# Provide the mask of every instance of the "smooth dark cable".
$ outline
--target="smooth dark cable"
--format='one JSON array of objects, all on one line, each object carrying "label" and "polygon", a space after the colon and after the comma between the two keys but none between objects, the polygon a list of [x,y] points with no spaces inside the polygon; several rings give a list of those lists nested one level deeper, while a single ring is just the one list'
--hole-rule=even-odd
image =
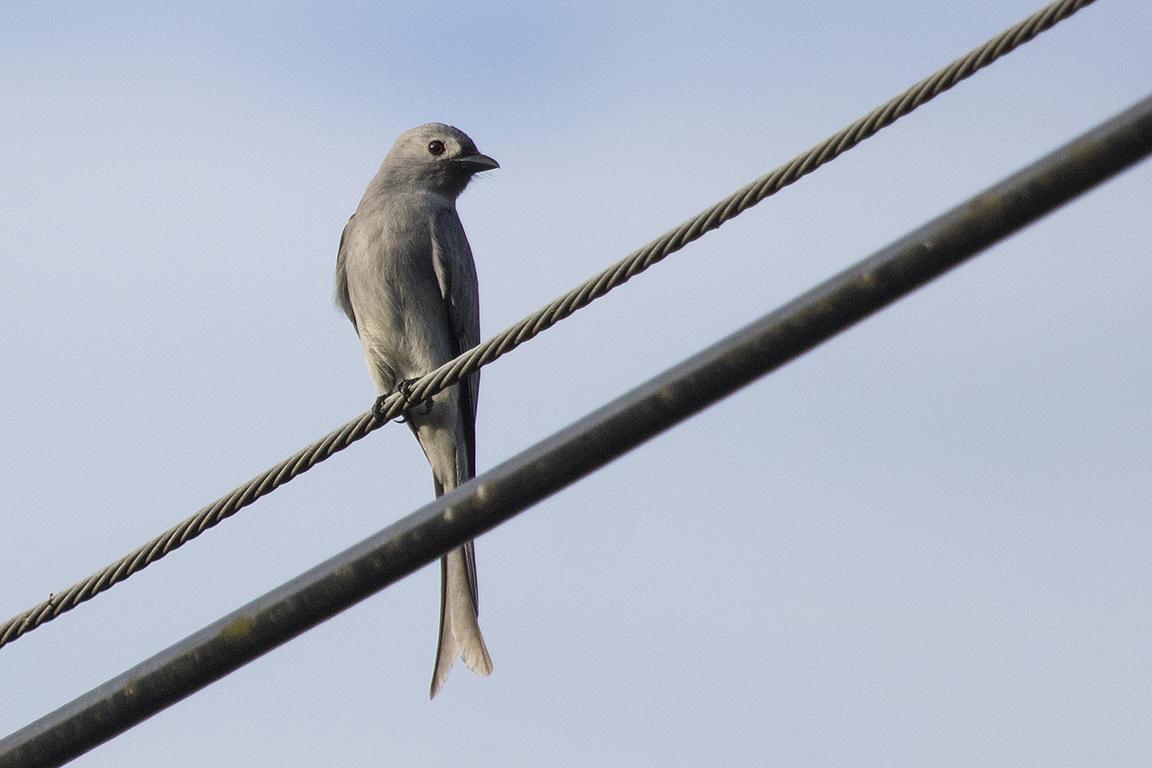
[{"label": "smooth dark cable", "polygon": [[1151,97],[964,203],[773,312],[432,503],[8,737],[0,742],[0,768],[56,766],[94,747],[470,540],[856,323],[1152,153],[1152,101]]}]

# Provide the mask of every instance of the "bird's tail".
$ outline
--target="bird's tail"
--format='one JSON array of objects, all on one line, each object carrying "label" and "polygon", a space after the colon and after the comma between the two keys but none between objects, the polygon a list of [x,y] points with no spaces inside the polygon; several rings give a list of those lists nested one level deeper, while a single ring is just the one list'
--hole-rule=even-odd
[{"label": "bird's tail", "polygon": [[472,671],[481,675],[490,675],[493,666],[478,623],[478,595],[476,585],[474,547],[472,541],[442,557],[442,594],[439,637],[436,662],[429,697],[434,697],[447,679],[455,660],[460,657]]}]

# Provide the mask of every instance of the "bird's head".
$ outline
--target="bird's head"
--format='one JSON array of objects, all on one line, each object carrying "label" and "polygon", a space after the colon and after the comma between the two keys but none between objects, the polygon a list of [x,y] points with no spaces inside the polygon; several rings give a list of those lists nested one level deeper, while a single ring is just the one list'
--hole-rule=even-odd
[{"label": "bird's head", "polygon": [[455,127],[441,123],[429,123],[409,130],[400,135],[384,161],[381,171],[389,182],[430,188],[454,198],[462,192],[474,174],[500,167],[496,160],[479,152],[471,138]]}]

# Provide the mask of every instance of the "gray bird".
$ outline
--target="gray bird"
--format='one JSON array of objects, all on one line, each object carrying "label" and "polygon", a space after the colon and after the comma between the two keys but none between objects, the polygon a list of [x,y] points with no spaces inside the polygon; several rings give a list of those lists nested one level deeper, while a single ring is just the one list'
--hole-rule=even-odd
[{"label": "gray bird", "polygon": [[[381,396],[395,391],[406,382],[429,372],[479,343],[479,304],[477,279],[471,250],[454,204],[475,173],[500,167],[495,160],[478,152],[473,140],[455,127],[431,122],[400,134],[342,233],[336,265],[336,301],[352,321],[361,342],[371,377]],[[406,419],[431,465],[437,497],[475,476],[475,425],[479,380],[478,372],[407,412]],[[472,541],[443,557],[439,640],[430,694],[433,698],[446,680],[456,657],[481,676],[491,674],[492,664],[478,624],[478,599],[474,547]]]}]

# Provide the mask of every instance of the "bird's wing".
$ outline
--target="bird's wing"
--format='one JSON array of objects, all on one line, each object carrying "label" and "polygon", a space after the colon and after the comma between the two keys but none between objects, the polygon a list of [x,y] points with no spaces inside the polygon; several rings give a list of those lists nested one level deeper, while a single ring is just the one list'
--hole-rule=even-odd
[{"label": "bird's wing", "polygon": [[[461,223],[454,209],[441,209],[434,216],[431,229],[432,233],[433,263],[450,326],[454,357],[477,345],[480,339],[478,282],[471,250]],[[468,464],[468,477],[458,478],[462,482],[474,476],[476,469],[476,450],[475,427],[480,375],[479,370],[459,382],[461,416]],[[478,609],[478,593],[474,547],[471,541],[463,547],[474,605]]]},{"label": "bird's wing", "polygon": [[[453,209],[441,209],[435,214],[432,224],[432,251],[434,268],[444,302],[453,344],[453,354],[457,356],[478,344],[480,340],[479,297],[477,278],[471,251],[460,220]],[[479,371],[461,382],[465,426],[469,443],[470,469],[475,472],[475,450],[474,429],[479,383]]]},{"label": "bird's wing", "polygon": [[346,254],[345,250],[348,233],[352,226],[355,215],[354,213],[348,221],[342,233],[338,250],[335,274],[335,301],[339,307],[343,309],[355,328],[359,331],[349,292],[347,273],[345,264]]}]

